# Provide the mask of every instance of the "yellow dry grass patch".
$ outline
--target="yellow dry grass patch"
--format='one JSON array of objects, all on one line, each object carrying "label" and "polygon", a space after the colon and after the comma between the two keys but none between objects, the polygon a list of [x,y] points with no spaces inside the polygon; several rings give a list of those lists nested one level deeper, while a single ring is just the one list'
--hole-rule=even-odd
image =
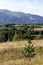
[{"label": "yellow dry grass patch", "polygon": [[[24,41],[26,40],[22,41],[16,41],[10,42],[0,43],[0,49],[12,48],[20,48],[25,47],[25,44],[28,44],[28,41]],[[32,42],[34,45],[35,46],[43,46],[43,40],[32,40]]]},{"label": "yellow dry grass patch", "polygon": [[42,28],[34,28],[34,30],[39,31],[43,30],[43,26]]},{"label": "yellow dry grass patch", "polygon": [[20,48],[18,47],[22,48],[20,47],[25,47],[25,44],[29,43],[26,41],[15,41],[13,42],[9,42],[1,43],[0,45],[0,49],[12,48]]},{"label": "yellow dry grass patch", "polygon": [[[22,57],[21,52],[20,53],[21,48],[24,48],[26,43],[27,45],[28,43],[28,41],[24,41],[26,40],[22,41],[16,41],[10,42],[0,43],[0,65],[29,65],[29,60],[25,58]],[[35,58],[32,59],[31,64],[32,65],[43,65],[43,40],[32,40],[32,42],[34,45],[35,46],[39,48],[36,48],[36,54]]]}]

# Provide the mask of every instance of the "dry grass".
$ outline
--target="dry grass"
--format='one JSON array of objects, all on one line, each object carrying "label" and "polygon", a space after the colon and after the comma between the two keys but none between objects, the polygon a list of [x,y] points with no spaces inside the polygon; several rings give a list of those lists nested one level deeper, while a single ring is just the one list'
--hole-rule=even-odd
[{"label": "dry grass", "polygon": [[42,31],[43,30],[43,26],[42,28],[34,28],[35,31]]},{"label": "dry grass", "polygon": [[[21,53],[21,49],[22,49],[26,46],[24,45],[29,43],[26,41],[14,41],[16,42],[11,42],[1,43],[0,46],[0,65],[29,65],[29,59],[28,58],[24,58],[22,54]],[[35,45],[33,46],[36,46],[35,50],[36,54],[35,58],[32,59],[31,64],[32,65],[43,65],[43,40],[34,40],[31,42]]]},{"label": "dry grass", "polygon": [[[28,41],[24,41],[26,40],[22,41],[16,41],[10,42],[0,43],[0,49],[4,49],[13,48],[21,48],[25,47],[25,44],[28,44]],[[43,40],[33,40],[32,42],[34,45],[35,46],[43,46]]]}]

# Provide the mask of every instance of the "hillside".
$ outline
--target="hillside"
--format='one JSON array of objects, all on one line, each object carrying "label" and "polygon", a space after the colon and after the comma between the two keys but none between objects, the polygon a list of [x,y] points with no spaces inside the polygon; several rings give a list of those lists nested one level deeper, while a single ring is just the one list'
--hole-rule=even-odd
[{"label": "hillside", "polygon": [[0,9],[0,24],[12,24],[10,23],[15,24],[36,24],[34,23],[39,24],[37,23],[42,24],[43,22],[43,17],[36,15],[28,14],[21,12],[17,12],[6,10]]},{"label": "hillside", "polygon": [[[28,58],[24,58],[21,53],[21,50],[26,46],[24,45],[29,43],[28,42],[24,40],[25,41],[19,41],[11,42],[1,43],[0,46],[0,65],[28,65],[29,61],[29,59]],[[31,63],[33,63],[30,65],[43,65],[43,40],[34,40],[32,41],[35,46],[35,48],[36,56],[32,59]],[[40,45],[40,43],[41,43],[41,44]]]}]

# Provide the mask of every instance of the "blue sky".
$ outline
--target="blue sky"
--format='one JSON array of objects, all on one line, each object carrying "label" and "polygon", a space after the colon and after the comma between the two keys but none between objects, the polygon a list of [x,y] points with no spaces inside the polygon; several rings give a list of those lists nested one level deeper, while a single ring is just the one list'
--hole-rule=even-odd
[{"label": "blue sky", "polygon": [[18,11],[28,13],[34,14],[38,15],[43,16],[43,0],[0,0],[0,9],[7,9],[13,11]]}]

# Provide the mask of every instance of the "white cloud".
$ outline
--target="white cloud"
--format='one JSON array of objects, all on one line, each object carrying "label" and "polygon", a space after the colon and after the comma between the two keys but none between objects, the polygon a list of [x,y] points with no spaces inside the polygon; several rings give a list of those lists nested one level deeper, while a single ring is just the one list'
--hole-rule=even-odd
[{"label": "white cloud", "polygon": [[8,9],[14,11],[19,11],[29,13],[40,15],[42,15],[43,17],[43,2],[42,4],[43,0],[0,0],[0,9]]}]

